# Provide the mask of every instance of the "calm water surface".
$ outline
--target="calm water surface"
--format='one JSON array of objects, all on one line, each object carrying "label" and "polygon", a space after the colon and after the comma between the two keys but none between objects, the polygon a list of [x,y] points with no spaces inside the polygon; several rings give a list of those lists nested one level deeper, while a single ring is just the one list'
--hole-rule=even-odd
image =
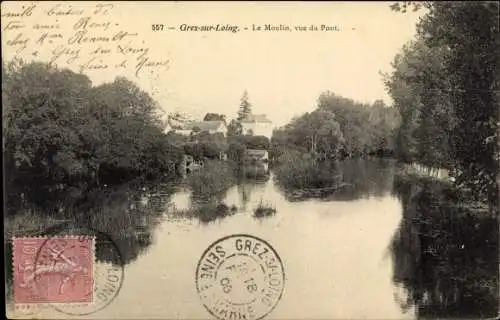
[{"label": "calm water surface", "polygon": [[[198,260],[208,245],[222,237],[237,233],[248,233],[268,241],[281,257],[286,275],[285,289],[281,300],[267,319],[322,319],[326,318],[345,319],[394,319],[417,318],[421,312],[415,305],[425,306],[427,302],[409,295],[411,290],[425,293],[426,289],[418,281],[408,282],[419,272],[409,271],[419,267],[419,261],[411,261],[413,246],[404,246],[407,231],[402,201],[393,191],[394,163],[385,161],[359,161],[343,171],[344,179],[352,183],[351,189],[318,199],[291,199],[277,184],[273,176],[263,181],[246,180],[229,189],[224,197],[224,203],[240,208],[235,214],[208,222],[172,214],[173,209],[188,209],[192,204],[189,190],[180,188],[168,194],[157,190],[133,199],[126,205],[130,208],[142,207],[157,212],[157,218],[120,245],[126,256],[125,276],[123,286],[118,296],[107,308],[89,318],[173,318],[208,319],[209,315],[202,305],[195,286],[195,271]],[[258,219],[253,216],[253,211],[261,202],[273,204],[277,211],[276,215]],[[455,300],[439,300],[441,309],[449,308],[451,303],[464,303],[460,293],[470,284],[456,294]],[[492,271],[487,269],[485,278],[494,289],[498,287],[498,276]],[[478,315],[480,306],[471,306],[473,315]],[[454,276],[453,270],[439,276],[443,278]],[[493,250],[498,249],[495,241]],[[489,257],[481,257],[482,261]]]}]

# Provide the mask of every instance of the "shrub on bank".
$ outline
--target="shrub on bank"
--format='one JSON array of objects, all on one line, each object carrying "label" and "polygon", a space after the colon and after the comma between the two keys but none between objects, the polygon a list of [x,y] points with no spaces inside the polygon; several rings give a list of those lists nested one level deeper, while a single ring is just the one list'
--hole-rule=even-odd
[{"label": "shrub on bank", "polygon": [[278,183],[279,183],[287,189],[298,189],[334,187],[340,183],[339,173],[334,162],[318,162],[304,153],[302,156],[283,159],[281,164],[274,169]]},{"label": "shrub on bank", "polygon": [[194,195],[198,196],[213,197],[225,191],[235,183],[235,179],[233,174],[233,170],[230,164],[226,162],[214,161],[209,160],[205,163],[204,167],[200,170],[195,171],[189,175],[186,181]]}]

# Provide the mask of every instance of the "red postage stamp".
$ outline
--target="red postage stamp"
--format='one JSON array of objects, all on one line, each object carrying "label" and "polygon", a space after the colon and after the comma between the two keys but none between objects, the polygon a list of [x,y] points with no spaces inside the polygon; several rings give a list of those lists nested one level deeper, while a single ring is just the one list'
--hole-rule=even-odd
[{"label": "red postage stamp", "polygon": [[94,238],[85,236],[58,236],[50,238],[13,238],[13,265],[14,303],[19,304],[54,304],[93,303],[94,274]]}]

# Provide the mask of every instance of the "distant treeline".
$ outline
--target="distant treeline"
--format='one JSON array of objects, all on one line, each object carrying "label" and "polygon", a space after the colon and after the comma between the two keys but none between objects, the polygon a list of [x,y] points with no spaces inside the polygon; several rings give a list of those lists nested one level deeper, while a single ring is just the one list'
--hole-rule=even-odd
[{"label": "distant treeline", "polygon": [[392,154],[402,161],[411,163],[416,162],[432,168],[444,168],[449,170],[457,185],[472,190],[478,199],[487,200],[493,209],[498,207],[498,163],[500,159],[498,136],[499,116],[499,87],[498,56],[500,52],[500,42],[498,34],[499,2],[478,1],[474,2],[407,2],[395,3],[390,6],[394,11],[405,11],[411,7],[415,10],[423,8],[428,10],[418,24],[416,38],[405,46],[393,61],[393,73],[384,75],[387,89],[394,102],[393,106],[387,107],[379,100],[372,105],[362,104],[327,92],[320,96],[315,110],[294,119],[288,124],[274,132],[271,143],[271,156],[277,159],[292,150],[315,155],[314,159],[320,159]]},{"label": "distant treeline", "polygon": [[314,110],[294,119],[288,124],[281,128],[274,131],[271,141],[271,150],[273,158],[278,158],[290,150],[296,150],[317,155],[324,158],[338,158],[355,157],[378,154],[378,155],[391,154],[395,147],[394,141],[395,131],[399,124],[399,115],[398,110],[387,106],[380,99],[372,105],[356,102],[350,99],[344,98],[330,92],[325,92],[319,97],[317,106]]}]

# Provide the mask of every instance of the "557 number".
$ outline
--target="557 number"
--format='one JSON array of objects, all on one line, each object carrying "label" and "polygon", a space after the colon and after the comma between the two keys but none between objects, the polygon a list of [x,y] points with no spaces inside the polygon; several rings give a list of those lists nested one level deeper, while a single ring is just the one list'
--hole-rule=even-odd
[{"label": "557 number", "polygon": [[164,25],[162,24],[152,24],[152,30],[155,31],[162,31],[164,29]]}]

